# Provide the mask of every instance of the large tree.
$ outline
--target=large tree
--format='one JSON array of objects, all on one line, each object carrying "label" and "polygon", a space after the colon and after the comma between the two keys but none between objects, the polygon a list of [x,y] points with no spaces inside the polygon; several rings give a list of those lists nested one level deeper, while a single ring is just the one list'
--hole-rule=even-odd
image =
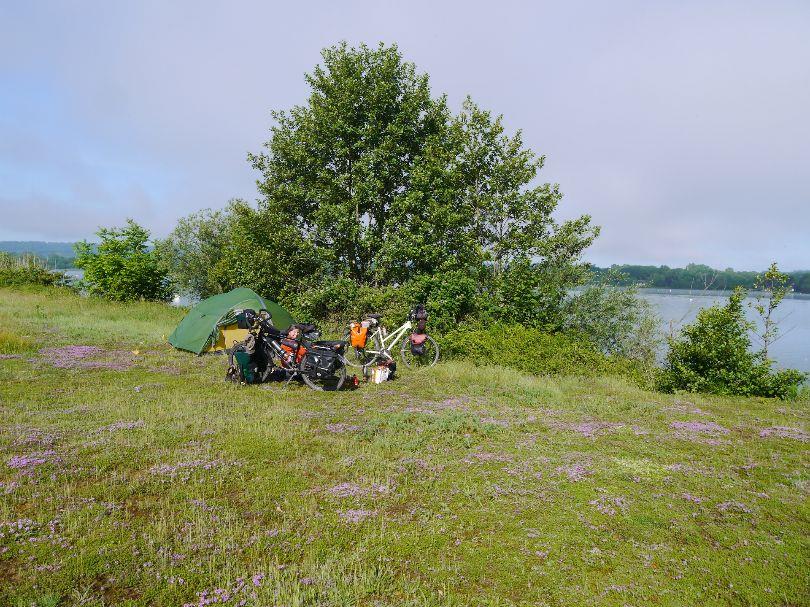
[{"label": "large tree", "polygon": [[287,294],[292,305],[298,294],[322,290],[324,303],[330,301],[333,285],[403,286],[408,297],[430,302],[448,311],[448,324],[472,314],[483,313],[506,320],[552,327],[568,290],[586,278],[581,254],[599,233],[586,216],[559,224],[553,217],[561,198],[558,186],[537,181],[545,159],[525,147],[521,133],[507,134],[502,119],[466,100],[457,116],[449,110],[444,96],[432,97],[427,76],[403,59],[396,46],[348,47],[345,43],[322,51],[323,62],[305,77],[311,91],[305,104],[274,113],[275,121],[263,151],[248,157],[260,174],[258,209],[236,204],[222,218],[224,236],[207,224],[181,225],[172,238],[210,234],[218,242],[212,247],[177,242],[167,250],[187,256],[189,269],[210,256],[212,263],[204,264],[214,275],[199,283],[205,289],[225,288],[236,281],[278,298]]},{"label": "large tree", "polygon": [[332,263],[333,269],[363,283],[374,280],[376,256],[388,228],[388,215],[395,200],[409,190],[414,160],[421,156],[429,139],[442,131],[448,119],[444,101],[431,99],[427,75],[418,74],[414,65],[404,61],[396,46],[361,47],[352,50],[345,43],[323,51],[323,63],[305,77],[312,90],[306,105],[274,113],[277,123],[273,128],[265,152],[250,156],[253,166],[261,172],[259,187],[262,196],[261,207],[281,216],[305,238],[312,242],[322,258]]}]

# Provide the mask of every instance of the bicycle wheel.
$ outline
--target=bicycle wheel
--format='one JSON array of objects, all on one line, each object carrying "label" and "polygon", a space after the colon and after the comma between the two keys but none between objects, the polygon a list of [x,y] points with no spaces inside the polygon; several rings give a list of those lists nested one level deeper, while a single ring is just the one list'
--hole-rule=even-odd
[{"label": "bicycle wheel", "polygon": [[365,348],[356,348],[352,346],[351,331],[347,326],[341,337],[341,341],[346,344],[346,357],[345,355],[346,364],[357,369],[360,369],[373,363],[376,358],[366,353]]},{"label": "bicycle wheel", "polygon": [[306,385],[312,389],[318,391],[336,391],[340,390],[344,383],[347,375],[346,367],[345,365],[346,361],[344,357],[340,357],[342,363],[332,376],[320,379],[312,378],[306,373],[301,372],[300,375]]},{"label": "bicycle wheel", "polygon": [[[350,329],[347,327],[344,332],[341,339],[346,345],[345,350],[346,354],[344,358],[346,364],[351,367],[360,368],[374,364],[379,357],[378,353],[371,354],[365,349],[356,348],[351,346]],[[379,347],[376,343],[376,339],[374,339],[373,348],[379,351]]]},{"label": "bicycle wheel", "polygon": [[401,344],[401,358],[406,367],[411,368],[428,368],[432,367],[437,363],[439,356],[439,347],[435,340],[430,336],[426,336],[424,353],[421,355],[414,355],[411,349],[410,337],[405,337]]}]

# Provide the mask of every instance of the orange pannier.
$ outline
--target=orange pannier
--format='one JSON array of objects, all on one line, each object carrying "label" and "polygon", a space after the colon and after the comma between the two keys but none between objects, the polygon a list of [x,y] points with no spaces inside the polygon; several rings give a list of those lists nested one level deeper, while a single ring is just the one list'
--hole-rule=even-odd
[{"label": "orange pannier", "polygon": [[295,353],[295,362],[299,364],[308,350],[298,342],[299,330],[298,328],[294,327],[287,332],[287,337],[281,340],[280,344],[281,348],[286,354],[287,361],[292,363],[293,353]]},{"label": "orange pannier", "polygon": [[361,323],[351,323],[350,342],[352,347],[359,349],[364,349],[367,341],[368,328],[361,325]]}]

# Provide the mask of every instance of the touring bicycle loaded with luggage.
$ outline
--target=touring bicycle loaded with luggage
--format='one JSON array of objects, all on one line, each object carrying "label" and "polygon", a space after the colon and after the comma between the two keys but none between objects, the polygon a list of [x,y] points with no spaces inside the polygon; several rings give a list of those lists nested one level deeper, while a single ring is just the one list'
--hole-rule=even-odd
[{"label": "touring bicycle loaded with luggage", "polygon": [[351,322],[344,333],[343,338],[347,348],[345,360],[348,365],[356,367],[365,367],[380,364],[391,364],[395,362],[395,352],[399,351],[402,362],[408,367],[433,367],[439,359],[439,349],[435,340],[426,333],[428,314],[424,304],[419,304],[410,313],[406,322],[390,333],[381,322],[381,314],[367,314],[359,321]]},{"label": "touring bicycle loaded with luggage", "polygon": [[295,324],[282,331],[273,326],[270,315],[264,311],[257,312],[247,309],[236,316],[240,327],[250,331],[244,340],[235,344],[229,351],[229,367],[225,378],[231,381],[248,384],[265,382],[274,379],[290,381],[294,379],[300,379],[311,388],[317,390],[340,390],[346,379],[345,357],[345,341],[319,341],[320,333],[314,325]]}]

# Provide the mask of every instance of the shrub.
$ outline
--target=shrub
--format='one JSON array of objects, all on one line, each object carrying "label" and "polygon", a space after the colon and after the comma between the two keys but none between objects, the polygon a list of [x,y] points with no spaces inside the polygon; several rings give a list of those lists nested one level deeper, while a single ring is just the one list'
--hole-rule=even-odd
[{"label": "shrub", "polygon": [[45,262],[34,255],[24,255],[20,257],[16,257],[4,252],[0,252],[0,286],[18,286],[29,285],[54,286],[65,282],[64,273],[49,271],[45,266]]},{"label": "shrub", "polygon": [[653,366],[662,341],[660,320],[649,302],[639,297],[637,289],[633,287],[617,287],[602,283],[589,286],[568,298],[563,307],[563,327],[565,331],[586,335],[602,353],[634,359],[649,367]]},{"label": "shrub", "polygon": [[733,292],[725,306],[716,305],[700,311],[695,322],[683,329],[681,337],[668,339],[670,348],[663,371],[660,375],[659,388],[668,392],[679,390],[727,395],[742,395],[787,398],[795,396],[806,374],[793,370],[771,371],[772,362],[761,353],[752,353],[749,333],[753,324],[745,318],[742,303],[746,292],[740,287]]},{"label": "shrub", "polygon": [[487,326],[468,326],[456,329],[443,336],[440,341],[443,356],[468,360],[480,364],[502,365],[537,375],[634,375],[634,365],[629,361],[606,356],[584,337],[561,333],[548,333],[518,324],[493,323]]},{"label": "shrub", "polygon": [[166,271],[155,252],[147,249],[150,233],[130,219],[124,228],[101,228],[97,233],[101,240],[97,246],[87,242],[76,243],[77,254],[76,266],[85,270],[84,278],[81,284],[91,294],[113,300],[122,301],[141,299],[148,300],[167,300],[171,294]]},{"label": "shrub", "polygon": [[314,322],[326,322],[327,324],[342,325],[352,319],[358,318],[365,313],[374,312],[382,314],[387,324],[404,320],[408,310],[405,296],[401,288],[389,286],[385,287],[377,287],[363,286],[348,278],[323,279],[309,288],[298,289],[282,296],[282,302],[291,312],[296,319]]},{"label": "shrub", "polygon": [[434,335],[442,334],[475,315],[478,304],[477,282],[474,277],[461,272],[448,272],[442,275],[418,276],[402,285],[374,286],[362,285],[349,278],[319,279],[308,288],[297,288],[281,296],[281,301],[297,319],[316,323],[321,322],[338,327],[353,319],[360,318],[363,314],[372,312],[381,314],[386,325],[391,329],[405,321],[410,310],[419,303],[425,303],[429,312],[428,332]]}]

